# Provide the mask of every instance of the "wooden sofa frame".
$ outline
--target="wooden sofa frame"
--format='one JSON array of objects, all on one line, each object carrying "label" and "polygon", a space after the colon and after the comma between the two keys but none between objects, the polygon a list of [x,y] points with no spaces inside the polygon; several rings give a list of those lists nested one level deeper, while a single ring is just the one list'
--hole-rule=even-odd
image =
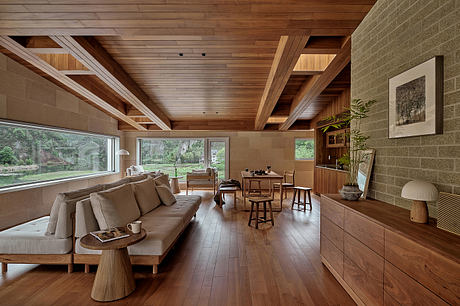
[{"label": "wooden sofa frame", "polygon": [[[73,272],[75,237],[75,213],[72,213],[71,216],[73,232],[72,237],[72,248],[70,253],[64,254],[0,254],[0,261],[2,264],[2,273],[6,273],[8,269],[8,264],[18,263],[19,264],[54,264],[56,265],[67,264],[67,270],[69,274]],[[32,221],[29,220],[7,228],[8,229]],[[41,216],[40,218],[45,216]]]}]

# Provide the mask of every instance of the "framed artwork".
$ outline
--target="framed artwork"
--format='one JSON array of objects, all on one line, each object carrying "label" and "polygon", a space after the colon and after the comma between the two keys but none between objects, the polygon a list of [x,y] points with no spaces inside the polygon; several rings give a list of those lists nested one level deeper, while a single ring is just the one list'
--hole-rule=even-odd
[{"label": "framed artwork", "polygon": [[436,134],[442,133],[443,111],[443,56],[436,56],[400,74],[389,79],[389,138],[396,138]]}]

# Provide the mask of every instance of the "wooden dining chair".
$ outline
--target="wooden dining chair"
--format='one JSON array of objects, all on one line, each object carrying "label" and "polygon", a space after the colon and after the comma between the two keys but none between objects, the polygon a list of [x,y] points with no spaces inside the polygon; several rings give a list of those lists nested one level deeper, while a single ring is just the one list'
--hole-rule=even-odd
[{"label": "wooden dining chair", "polygon": [[295,185],[295,170],[285,170],[283,173],[283,183],[281,183],[283,187],[281,190],[280,185],[280,183],[273,183],[273,193],[274,195],[276,189],[280,190],[280,202],[282,203],[283,198],[287,198],[287,189],[293,189]]}]

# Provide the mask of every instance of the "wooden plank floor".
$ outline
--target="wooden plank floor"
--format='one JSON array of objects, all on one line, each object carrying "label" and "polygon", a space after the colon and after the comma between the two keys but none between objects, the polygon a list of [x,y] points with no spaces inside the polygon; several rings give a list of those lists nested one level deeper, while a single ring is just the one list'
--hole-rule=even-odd
[{"label": "wooden plank floor", "polygon": [[[151,267],[134,266],[137,289],[130,296],[112,304],[133,305],[322,305],[355,305],[351,299],[320,261],[319,224],[319,202],[316,196],[313,200],[313,212],[291,211],[289,207],[290,200],[286,201],[283,213],[275,213],[275,227],[265,224],[258,230],[247,226],[248,213],[234,210],[231,198],[222,209],[215,205],[209,192],[195,192],[203,196],[203,202],[195,220],[189,225],[175,247],[160,266],[160,273],[156,275],[150,273]],[[77,265],[74,273],[66,274],[66,266],[9,265],[9,271],[0,277],[0,305],[86,305],[101,304],[91,300],[90,293],[96,268],[92,266],[91,273],[85,274],[82,266]]]}]

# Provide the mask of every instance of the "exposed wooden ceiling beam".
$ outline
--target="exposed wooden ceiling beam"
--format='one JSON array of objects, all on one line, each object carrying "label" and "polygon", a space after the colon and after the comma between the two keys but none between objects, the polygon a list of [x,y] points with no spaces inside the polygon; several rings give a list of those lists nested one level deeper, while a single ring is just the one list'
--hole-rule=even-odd
[{"label": "exposed wooden ceiling beam", "polygon": [[296,121],[309,106],[321,93],[334,79],[350,61],[351,57],[351,39],[348,39],[344,44],[340,51],[321,75],[316,75],[306,80],[299,91],[294,98],[290,108],[290,113],[288,118],[284,123],[280,125],[280,130],[288,130],[291,125]]},{"label": "exposed wooden ceiling beam", "polygon": [[302,51],[302,54],[335,54],[339,53],[343,45],[347,38],[348,37],[334,36],[316,36],[311,38],[306,46]]},{"label": "exposed wooden ceiling beam", "polygon": [[292,72],[303,49],[309,38],[307,35],[299,35],[297,36],[282,36],[280,39],[271,68],[259,106],[256,118],[255,125],[255,130],[263,130],[263,129],[275,106]]},{"label": "exposed wooden ceiling beam", "polygon": [[150,98],[94,38],[65,36],[50,36],[54,41],[67,50],[82,63],[92,71],[111,88],[135,107],[156,124],[163,130],[171,130],[171,125],[170,120],[156,104],[152,102]]},{"label": "exposed wooden ceiling beam", "polygon": [[67,76],[36,55],[8,36],[0,36],[0,45],[40,70],[82,96],[98,106],[106,110],[110,114],[120,120],[125,122],[138,130],[146,130],[145,128],[127,116],[120,110],[115,107]]}]

